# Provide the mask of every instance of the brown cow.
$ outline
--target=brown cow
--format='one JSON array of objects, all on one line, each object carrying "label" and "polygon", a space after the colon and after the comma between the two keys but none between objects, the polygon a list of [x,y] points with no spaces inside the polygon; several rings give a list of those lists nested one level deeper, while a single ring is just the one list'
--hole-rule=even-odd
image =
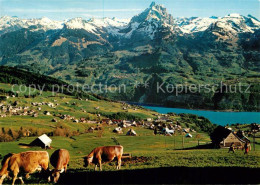
[{"label": "brown cow", "polygon": [[67,166],[69,162],[70,156],[68,150],[62,149],[57,149],[51,156],[50,161],[51,165],[56,169],[52,170],[51,177],[50,176],[49,181],[54,181],[52,182],[57,183],[58,180],[60,176],[60,172],[61,174],[64,170],[66,173],[67,169]]},{"label": "brown cow", "polygon": [[84,157],[84,167],[87,167],[90,163],[94,163],[95,165],[95,172],[98,165],[99,165],[100,172],[101,170],[102,172],[102,167],[101,163],[104,162],[108,162],[112,161],[116,156],[117,158],[117,169],[120,169],[121,165],[121,158],[123,154],[123,146],[118,145],[116,146],[106,146],[98,147],[92,150],[90,154],[88,156]]},{"label": "brown cow", "polygon": [[[44,151],[29,151],[27,152],[23,152],[16,154],[8,154],[8,156],[4,158],[4,160],[2,168],[0,172],[1,179],[0,180],[0,184],[2,184],[4,180],[7,176],[11,174],[13,176],[13,180],[12,185],[14,185],[15,182],[17,178],[19,172],[23,172],[26,174],[26,178],[29,178],[29,174],[30,174],[36,171],[41,171],[41,169],[47,170],[48,169],[49,157],[48,152]],[[21,177],[18,178],[20,179],[22,184],[24,183]]]}]

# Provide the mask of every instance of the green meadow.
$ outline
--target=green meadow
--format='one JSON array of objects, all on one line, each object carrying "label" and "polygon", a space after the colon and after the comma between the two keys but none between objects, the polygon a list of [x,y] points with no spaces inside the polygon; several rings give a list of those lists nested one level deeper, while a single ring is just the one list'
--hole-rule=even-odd
[{"label": "green meadow", "polygon": [[[143,160],[133,163],[129,161],[123,162],[122,169],[140,169],[144,168],[167,167],[181,166],[192,167],[222,167],[227,166],[260,168],[260,148],[258,145],[255,151],[250,151],[249,155],[244,155],[243,151],[237,149],[234,154],[232,153],[228,153],[228,149],[193,149],[191,148],[197,146],[198,141],[194,138],[184,138],[184,147],[182,141],[182,136],[175,136],[169,137],[161,135],[154,136],[153,131],[141,128],[135,128],[135,129],[139,136],[131,136],[119,135],[111,133],[112,129],[108,127],[101,137],[96,133],[83,134],[79,136],[75,136],[70,138],[62,137],[50,137],[53,141],[51,146],[54,148],[46,150],[51,154],[57,149],[62,148],[69,150],[71,157],[69,169],[84,169],[83,164],[83,157],[90,153],[92,149],[98,146],[111,145],[115,145],[114,141],[110,138],[115,137],[120,144],[124,147],[124,153],[129,153],[134,157],[144,157]],[[36,137],[30,137],[28,138],[23,138],[18,141],[12,142],[0,143],[1,154],[4,155],[10,152],[19,152],[31,150],[42,150],[38,147],[29,148],[19,145],[19,143],[29,143]],[[103,170],[115,170],[115,165],[104,164]],[[210,141],[206,134],[204,134],[204,139],[200,141],[201,145],[205,144]],[[87,170],[93,170],[94,166],[87,168]]]},{"label": "green meadow", "polygon": [[[42,133],[48,133],[61,126],[72,131],[77,131],[78,135],[66,137],[62,136],[49,136],[52,140],[52,149],[47,150],[50,155],[57,149],[63,148],[69,150],[71,157],[69,169],[79,170],[94,170],[94,165],[86,169],[83,166],[83,157],[90,153],[93,148],[100,146],[111,145],[115,145],[114,138],[124,147],[124,153],[130,153],[133,160],[129,160],[123,161],[122,169],[139,169],[163,167],[241,167],[260,168],[260,139],[256,138],[256,150],[249,151],[249,155],[244,155],[243,151],[237,150],[233,153],[228,153],[228,149],[212,149],[203,146],[207,146],[211,141],[208,133],[199,130],[195,133],[192,132],[193,138],[187,138],[183,135],[179,133],[172,136],[154,135],[153,131],[142,126],[132,127],[136,132],[138,136],[125,136],[129,128],[123,128],[123,134],[113,133],[113,129],[118,125],[109,125],[105,123],[101,124],[103,130],[96,130],[92,133],[84,132],[91,126],[96,127],[98,124],[84,123],[77,123],[70,120],[63,120],[54,115],[62,114],[60,115],[68,114],[78,119],[84,117],[90,120],[94,120],[99,121],[108,116],[119,112],[134,116],[139,119],[156,118],[157,113],[140,107],[130,106],[126,110],[122,108],[127,106],[119,102],[112,102],[101,100],[81,100],[72,96],[68,96],[63,94],[56,94],[54,96],[49,92],[43,92],[42,95],[31,98],[26,98],[22,95],[15,97],[11,97],[1,103],[6,104],[11,104],[17,101],[19,106],[27,106],[37,111],[38,117],[13,115],[6,115],[8,116],[0,119],[0,128],[19,130],[21,127],[31,129],[35,129]],[[43,150],[38,147],[29,147],[18,144],[28,144],[38,136],[23,137],[11,142],[0,142],[0,153],[2,157],[10,152],[15,153],[32,150]],[[183,127],[197,128],[191,118],[183,120],[179,115],[173,115],[172,119],[180,122]],[[41,110],[39,112],[36,106],[31,105],[32,102],[51,102],[58,105],[54,107],[50,107],[46,105],[41,106]],[[108,171],[115,170],[115,165],[113,161],[112,163],[104,164],[103,170]],[[1,84],[1,88],[6,90],[10,89],[10,85]],[[199,145],[202,147],[198,147],[198,140],[195,136],[200,134],[200,138]],[[52,114],[49,116],[43,114],[44,111],[48,111]],[[57,122],[52,122],[53,118],[57,119]]]}]

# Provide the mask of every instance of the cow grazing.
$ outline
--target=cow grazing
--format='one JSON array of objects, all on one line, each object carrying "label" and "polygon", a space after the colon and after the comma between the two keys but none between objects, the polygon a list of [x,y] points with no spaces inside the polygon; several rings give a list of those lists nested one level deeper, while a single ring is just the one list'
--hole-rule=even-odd
[{"label": "cow grazing", "polygon": [[84,157],[84,167],[87,167],[90,163],[94,163],[95,165],[95,171],[96,171],[98,164],[99,166],[100,171],[102,171],[102,162],[108,162],[112,161],[116,156],[117,160],[117,169],[120,169],[121,165],[121,158],[123,154],[123,146],[118,145],[116,146],[106,146],[98,147],[92,150],[90,154],[88,156]]},{"label": "cow grazing", "polygon": [[[9,154],[5,156],[3,161],[2,162],[2,168],[0,171],[0,185],[2,184],[5,178],[9,176],[9,175],[13,177],[12,185],[14,185],[17,178],[19,172],[22,172],[26,174],[26,179],[27,177],[28,179],[30,174],[36,171],[40,171],[43,169],[46,171],[48,169],[49,157],[48,152],[44,151],[30,151],[26,152],[22,152],[17,154]],[[24,183],[21,176],[19,179],[20,179],[22,184]]]},{"label": "cow grazing", "polygon": [[70,157],[69,152],[68,150],[62,149],[58,149],[51,155],[50,160],[51,165],[54,167],[54,170],[52,170],[51,175],[49,178],[49,181],[51,181],[55,183],[57,183],[61,173],[64,171],[66,172],[67,170],[67,166],[69,162]]}]

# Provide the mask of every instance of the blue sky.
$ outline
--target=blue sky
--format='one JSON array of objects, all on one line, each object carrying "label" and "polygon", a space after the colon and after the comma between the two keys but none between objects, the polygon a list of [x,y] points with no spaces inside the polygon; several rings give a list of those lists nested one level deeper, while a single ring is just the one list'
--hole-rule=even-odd
[{"label": "blue sky", "polygon": [[[11,16],[17,16],[23,18],[39,18],[45,16],[57,20],[62,20],[77,17],[89,18],[92,17],[107,17],[130,18],[139,13],[149,6],[152,0],[77,0],[0,0],[0,16],[8,15]],[[244,15],[251,14],[260,20],[260,0],[155,0],[156,4],[163,4],[171,14],[175,17],[186,17],[197,16],[201,17],[218,16],[224,16],[230,13],[238,13]]]}]

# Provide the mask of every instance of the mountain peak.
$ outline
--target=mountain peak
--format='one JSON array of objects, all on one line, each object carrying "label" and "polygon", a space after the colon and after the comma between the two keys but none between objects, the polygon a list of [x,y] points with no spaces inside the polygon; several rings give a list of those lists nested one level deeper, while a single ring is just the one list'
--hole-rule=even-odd
[{"label": "mountain peak", "polygon": [[153,1],[150,5],[150,8],[156,5],[155,1],[154,3]]},{"label": "mountain peak", "polygon": [[250,14],[248,14],[248,17],[253,19],[257,21],[260,21],[258,19]]},{"label": "mountain peak", "polygon": [[172,25],[173,23],[173,18],[169,13],[168,15],[167,9],[162,5],[158,5],[154,3],[156,2],[152,2],[149,7],[150,8],[145,9],[143,12],[138,15],[133,17],[131,21],[132,22],[140,23],[153,20],[156,21],[163,22]]}]

